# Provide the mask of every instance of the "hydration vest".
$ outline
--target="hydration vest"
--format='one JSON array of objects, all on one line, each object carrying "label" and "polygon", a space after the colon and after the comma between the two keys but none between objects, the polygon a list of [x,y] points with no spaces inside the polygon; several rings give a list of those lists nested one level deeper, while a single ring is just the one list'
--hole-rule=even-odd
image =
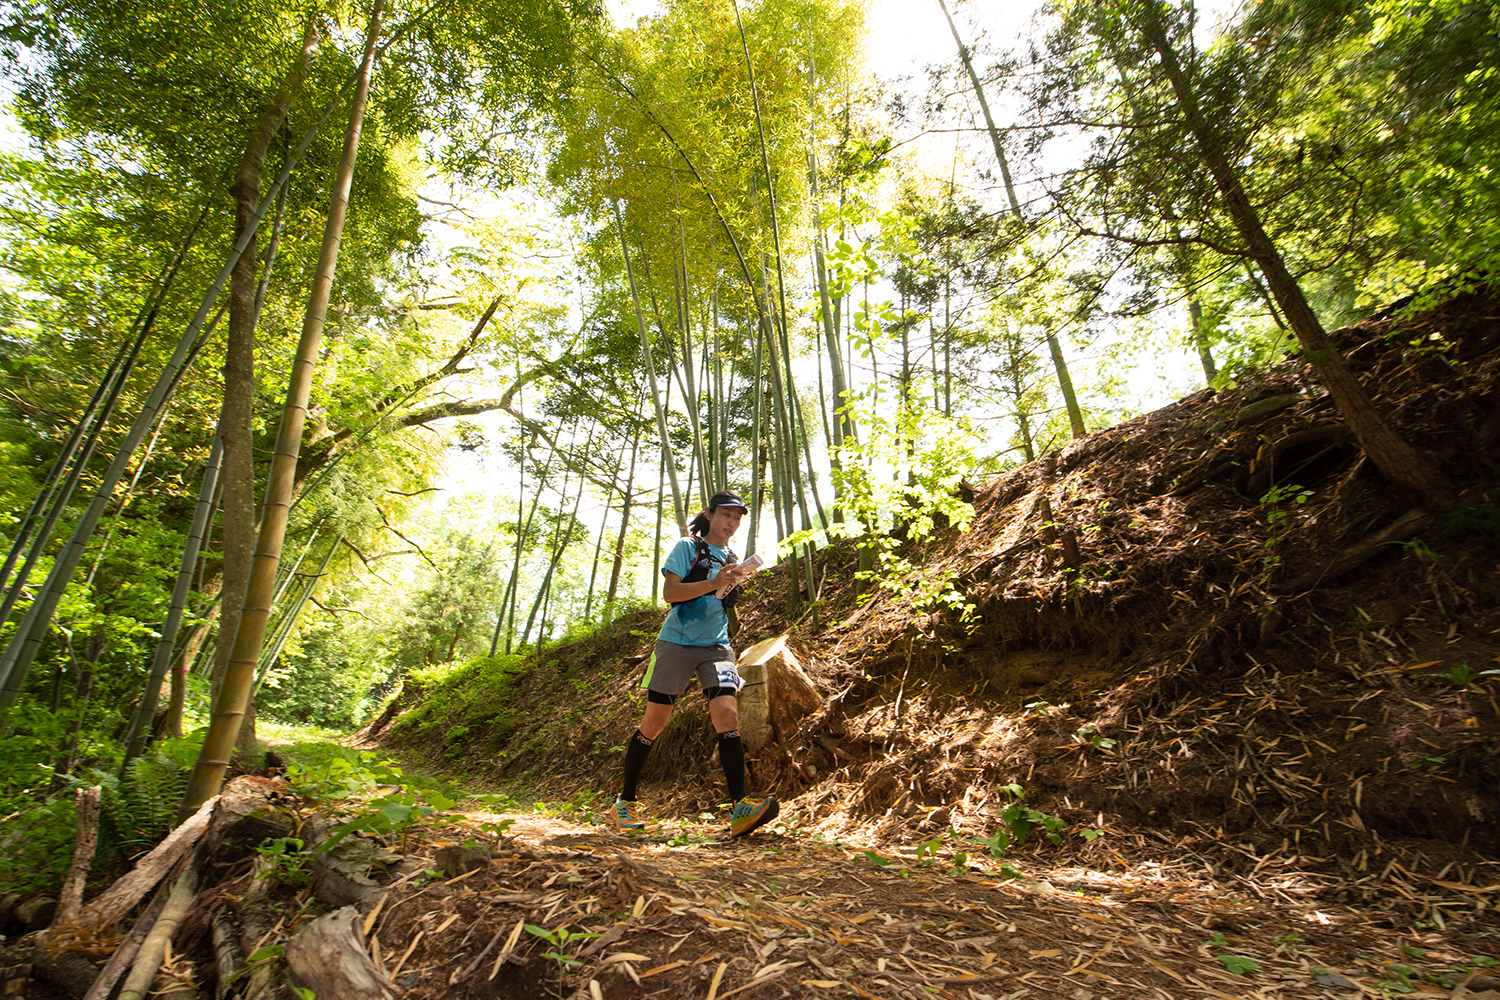
[{"label": "hydration vest", "polygon": [[[696,546],[696,559],[688,574],[682,578],[682,582],[689,583],[708,580],[713,564],[730,565],[738,562],[740,558],[731,550],[727,550],[727,559],[722,561],[713,556],[708,542],[703,537],[693,536]],[[737,600],[742,588],[738,586],[722,599],[721,603],[727,612]],[[689,603],[700,598],[692,598],[687,601],[679,602],[668,602],[676,606]],[[699,595],[705,597],[711,595]]]}]

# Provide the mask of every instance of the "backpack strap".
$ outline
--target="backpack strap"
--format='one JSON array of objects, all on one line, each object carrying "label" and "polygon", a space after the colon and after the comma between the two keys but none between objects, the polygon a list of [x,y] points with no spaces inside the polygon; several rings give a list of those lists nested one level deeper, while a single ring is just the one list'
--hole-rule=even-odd
[{"label": "backpack strap", "polygon": [[[695,560],[688,574],[681,581],[685,583],[699,582],[709,579],[709,573],[714,563],[719,561],[714,557],[706,540],[700,536],[693,535],[696,548]],[[731,551],[726,550],[728,559],[720,564],[727,565],[738,561],[738,557]],[[670,602],[675,606],[686,602]]]}]

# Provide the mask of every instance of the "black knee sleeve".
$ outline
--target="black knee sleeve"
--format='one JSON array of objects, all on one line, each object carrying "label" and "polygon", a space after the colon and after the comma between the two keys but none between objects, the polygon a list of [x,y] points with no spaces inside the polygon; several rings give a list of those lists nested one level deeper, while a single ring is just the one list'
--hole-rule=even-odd
[{"label": "black knee sleeve", "polygon": [[704,689],[704,695],[707,700],[711,701],[716,698],[724,695],[733,696],[737,696],[737,689],[731,686],[720,686]]},{"label": "black knee sleeve", "polygon": [[648,689],[647,701],[650,703],[669,705],[675,705],[676,696],[671,695]]}]

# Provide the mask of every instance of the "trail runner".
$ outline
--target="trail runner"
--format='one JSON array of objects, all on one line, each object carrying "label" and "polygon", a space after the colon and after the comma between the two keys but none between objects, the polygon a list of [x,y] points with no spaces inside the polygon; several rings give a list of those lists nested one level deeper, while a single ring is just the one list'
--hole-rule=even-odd
[{"label": "trail runner", "polygon": [[[774,796],[747,797],[745,755],[739,729],[737,694],[744,684],[736,668],[736,653],[731,647],[725,602],[718,594],[727,582],[736,586],[754,571],[738,565],[737,557],[727,547],[748,509],[743,500],[732,492],[714,494],[708,506],[692,519],[689,535],[679,540],[663,564],[663,597],[672,607],[659,634],[647,679],[647,703],[642,722],[627,742],[622,793],[607,811],[609,824],[623,831],[645,828],[636,789],[650,749],[667,722],[675,702],[695,676],[707,698],[731,801],[730,830],[732,837],[744,836],[773,819],[780,809]],[[733,590],[725,595],[732,604]]]}]

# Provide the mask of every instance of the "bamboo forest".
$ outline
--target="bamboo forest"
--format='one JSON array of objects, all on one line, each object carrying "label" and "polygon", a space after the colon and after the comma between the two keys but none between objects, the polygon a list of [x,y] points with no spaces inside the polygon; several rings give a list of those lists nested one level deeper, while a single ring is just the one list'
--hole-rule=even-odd
[{"label": "bamboo forest", "polygon": [[[42,998],[685,997],[1074,998],[1500,996],[1500,92],[1500,4],[1478,0],[370,0],[325,7],[281,0],[0,0],[0,917],[0,994]],[[669,648],[698,651],[706,700],[661,689]],[[701,594],[731,643],[671,646]],[[709,565],[745,560],[723,588],[671,567]]]}]

